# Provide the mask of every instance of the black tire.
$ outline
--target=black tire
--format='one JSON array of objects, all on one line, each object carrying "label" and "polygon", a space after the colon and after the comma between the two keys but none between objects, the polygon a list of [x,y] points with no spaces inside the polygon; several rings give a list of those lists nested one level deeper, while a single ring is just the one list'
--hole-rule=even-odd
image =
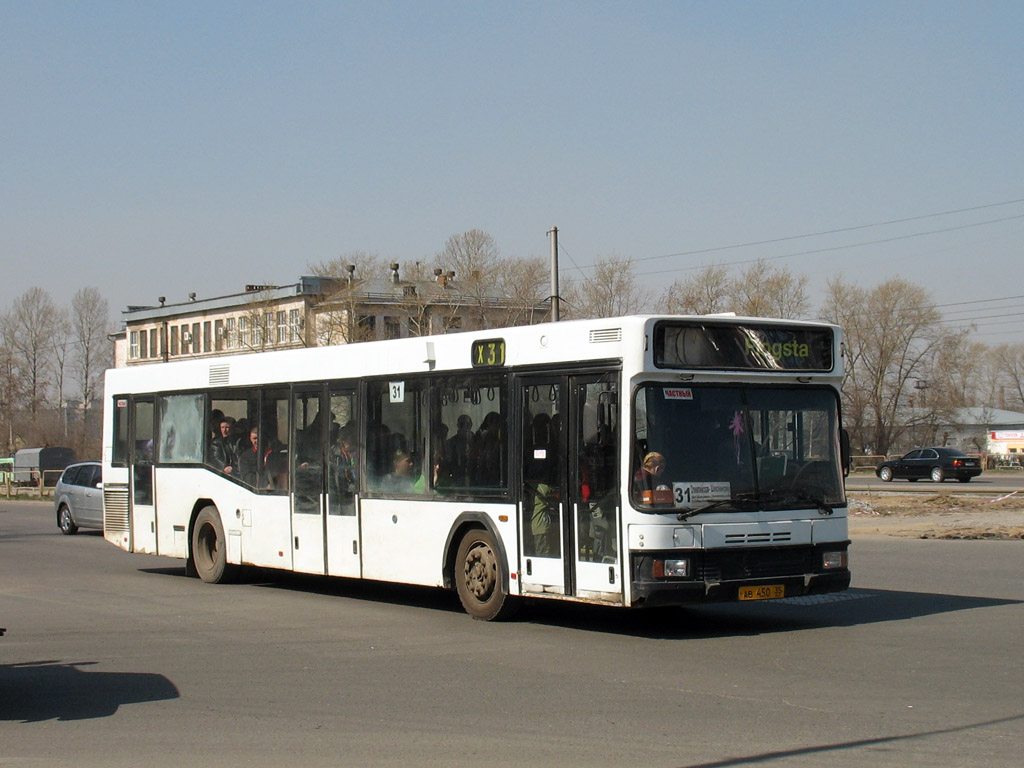
[{"label": "black tire", "polygon": [[971,478],[972,477],[963,477],[958,479],[959,482],[964,483],[970,482]]},{"label": "black tire", "polygon": [[456,559],[454,578],[459,599],[467,613],[475,619],[491,621],[509,618],[517,610],[519,601],[505,592],[505,566],[490,533],[482,529],[472,529],[465,534],[459,546]]},{"label": "black tire", "polygon": [[943,469],[940,467],[933,467],[930,474],[931,479],[933,482],[942,483],[945,479],[945,475]]},{"label": "black tire", "polygon": [[75,535],[80,530],[74,521],[69,508],[66,505],[62,504],[58,512],[58,525],[61,531],[65,535]]},{"label": "black tire", "polygon": [[195,521],[191,536],[191,557],[196,574],[206,583],[224,583],[230,581],[235,569],[227,564],[225,534],[218,511],[214,506],[207,506],[200,511]]},{"label": "black tire", "polygon": [[878,472],[879,478],[884,482],[891,482],[893,478],[893,473],[891,467],[882,467]]}]

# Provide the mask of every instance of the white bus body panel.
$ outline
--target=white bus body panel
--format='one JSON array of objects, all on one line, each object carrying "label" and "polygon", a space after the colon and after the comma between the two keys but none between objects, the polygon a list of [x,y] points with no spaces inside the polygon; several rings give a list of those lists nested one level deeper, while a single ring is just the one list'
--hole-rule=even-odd
[{"label": "white bus body panel", "polygon": [[[509,560],[507,567],[513,574],[517,570],[515,556],[518,549],[514,507],[509,504],[467,504],[463,502],[445,502],[409,500],[363,499],[361,503],[363,578],[431,586],[443,586],[443,557],[449,533],[459,516],[468,512],[486,515],[497,534]],[[505,516],[508,521],[502,522],[498,516]]]}]

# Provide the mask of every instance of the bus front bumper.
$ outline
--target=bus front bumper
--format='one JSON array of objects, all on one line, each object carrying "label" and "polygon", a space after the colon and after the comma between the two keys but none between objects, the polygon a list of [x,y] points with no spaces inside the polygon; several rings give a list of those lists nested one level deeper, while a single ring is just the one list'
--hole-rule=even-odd
[{"label": "bus front bumper", "polygon": [[847,562],[848,541],[807,546],[752,548],[725,550],[674,550],[658,552],[631,552],[631,606],[663,606],[710,602],[726,602],[785,598],[842,591],[850,587],[851,575]]}]

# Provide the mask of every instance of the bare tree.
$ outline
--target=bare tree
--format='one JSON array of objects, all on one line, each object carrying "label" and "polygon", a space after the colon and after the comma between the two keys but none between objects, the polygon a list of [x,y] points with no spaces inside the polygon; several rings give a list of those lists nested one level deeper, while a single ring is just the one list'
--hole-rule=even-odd
[{"label": "bare tree", "polygon": [[996,372],[1000,407],[1009,407],[1017,409],[1024,409],[1024,345],[1017,344],[1013,345],[1002,345],[992,350],[993,366]]},{"label": "bare tree", "polygon": [[741,315],[760,317],[800,318],[806,314],[809,304],[806,288],[808,280],[806,276],[796,276],[786,268],[772,265],[761,259],[733,278],[726,267],[713,265],[707,266],[686,279],[677,281],[669,288],[662,300],[662,305],[667,312],[678,314],[707,314],[731,311]]},{"label": "bare tree", "polygon": [[506,299],[503,319],[496,319],[495,325],[499,324],[509,326],[531,324],[547,318],[550,312],[548,297],[550,289],[550,266],[547,260],[540,258],[513,258],[505,260],[500,271],[498,290]]},{"label": "bare tree", "polygon": [[730,282],[728,269],[721,266],[709,265],[683,280],[676,280],[662,298],[662,305],[665,311],[671,314],[710,314],[728,311]]},{"label": "bare tree", "polygon": [[60,413],[61,429],[65,438],[69,436],[67,393],[65,386],[65,382],[70,361],[69,357],[72,350],[72,329],[67,310],[63,308],[55,308],[54,312],[51,343],[53,352],[52,367],[56,389],[56,407]]},{"label": "bare tree", "polygon": [[436,254],[433,267],[450,276],[459,295],[459,311],[470,327],[479,328],[489,327],[492,313],[488,310],[497,294],[503,266],[498,247],[493,237],[482,230],[474,229],[463,233],[450,236],[441,251]]},{"label": "bare tree", "polygon": [[47,374],[53,369],[53,339],[57,322],[58,311],[48,293],[41,288],[33,287],[14,301],[9,317],[8,341],[13,351],[16,365],[25,385],[26,409],[33,422],[49,398]]},{"label": "bare tree", "polygon": [[100,397],[104,371],[112,364],[111,349],[108,338],[110,329],[109,304],[95,287],[86,287],[78,290],[72,298],[71,321],[76,348],[73,366],[73,374],[78,384],[78,391],[81,398],[81,432],[76,445],[83,455],[99,455],[100,442],[98,433],[99,419],[95,418],[93,404]]},{"label": "bare tree", "polygon": [[373,277],[385,274],[385,261],[379,254],[360,251],[354,251],[335,259],[310,265],[312,273],[332,280],[332,286],[325,296],[316,316],[315,343],[320,346],[350,343],[371,340],[373,330],[361,316],[360,309],[365,307],[367,296],[367,284]]},{"label": "bare tree", "polygon": [[498,246],[492,236],[482,230],[474,229],[461,234],[450,236],[442,250],[436,255],[435,266],[454,271],[457,278],[465,285],[473,281],[493,285],[497,283],[500,258]]},{"label": "bare tree", "polygon": [[77,349],[74,368],[84,409],[88,410],[100,391],[103,373],[111,365],[108,336],[110,330],[109,311],[109,304],[94,287],[86,287],[78,290],[72,298],[71,322]]},{"label": "bare tree", "polygon": [[575,295],[575,300],[578,305],[574,310],[573,316],[598,318],[605,317],[613,317],[645,311],[652,302],[651,292],[638,286],[634,274],[634,265],[632,259],[614,255],[607,258],[601,259],[596,263],[590,276],[584,279]]},{"label": "bare tree", "polygon": [[735,279],[730,282],[729,293],[732,310],[742,315],[758,317],[772,317],[799,318],[804,316],[809,306],[809,302],[806,291],[807,276],[794,276],[788,268],[772,265],[765,261],[759,260],[749,266]]},{"label": "bare tree", "polygon": [[3,419],[3,434],[0,438],[7,443],[3,455],[9,455],[18,447],[15,438],[17,413],[24,398],[24,389],[17,365],[12,341],[13,327],[9,314],[2,314],[0,318],[0,413]]},{"label": "bare tree", "polygon": [[931,369],[926,380],[928,384],[928,396],[934,405],[950,412],[962,407],[986,405],[983,393],[984,368],[988,354],[988,346],[979,342],[971,341],[966,331],[946,331],[941,336],[931,363]]},{"label": "bare tree", "polygon": [[919,400],[911,409],[911,397],[917,381],[927,381],[933,359],[945,337],[939,325],[940,317],[929,295],[921,288],[897,277],[867,291],[845,283],[841,277],[829,281],[824,316],[845,328],[847,360],[843,394],[847,407],[845,420],[855,444],[870,453],[885,454],[909,430],[920,424],[934,422],[934,409],[921,408]]}]

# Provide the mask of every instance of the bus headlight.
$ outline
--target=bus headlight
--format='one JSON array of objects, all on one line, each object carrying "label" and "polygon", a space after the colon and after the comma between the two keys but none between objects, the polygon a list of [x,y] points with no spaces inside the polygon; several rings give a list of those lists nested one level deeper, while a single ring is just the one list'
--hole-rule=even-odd
[{"label": "bus headlight", "polygon": [[823,558],[822,565],[824,570],[839,569],[846,568],[848,561],[847,552],[842,551],[836,552],[823,552]]},{"label": "bus headlight", "polygon": [[655,559],[653,562],[653,576],[656,578],[688,578],[690,575],[690,560],[685,559]]}]

